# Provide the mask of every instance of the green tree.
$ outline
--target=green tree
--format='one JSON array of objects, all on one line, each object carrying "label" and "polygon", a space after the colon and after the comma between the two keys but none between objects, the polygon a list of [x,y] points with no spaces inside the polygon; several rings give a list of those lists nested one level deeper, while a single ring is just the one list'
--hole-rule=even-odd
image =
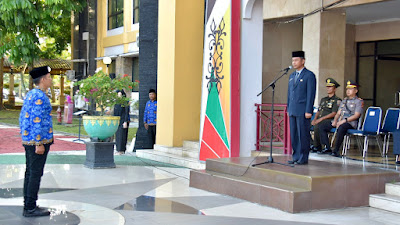
[{"label": "green tree", "polygon": [[[46,54],[46,52],[55,52],[59,54],[66,49],[71,39],[71,16],[72,12],[81,11],[86,5],[86,0],[0,0],[0,43],[3,43],[0,47],[0,55],[8,55],[10,60],[15,64],[27,63],[29,66],[36,59]],[[54,42],[52,46],[41,52],[39,39],[40,37],[54,38]],[[51,51],[47,50],[52,49]]]},{"label": "green tree", "polygon": [[[0,59],[6,55],[10,58],[7,58],[16,65],[26,64],[32,65],[33,61],[41,57],[46,58],[52,58],[57,55],[61,55],[62,51],[66,49],[71,40],[71,18],[72,12],[80,12],[86,5],[86,0],[0,0]],[[48,45],[41,45],[40,40],[45,40],[47,39],[52,41],[47,41]],[[0,96],[0,104],[2,104],[2,96]],[[4,76],[1,72],[0,76]]]}]

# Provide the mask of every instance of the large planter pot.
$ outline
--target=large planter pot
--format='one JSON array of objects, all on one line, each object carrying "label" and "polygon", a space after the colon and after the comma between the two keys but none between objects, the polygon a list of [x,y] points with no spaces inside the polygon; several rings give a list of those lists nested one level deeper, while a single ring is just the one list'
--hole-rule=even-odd
[{"label": "large planter pot", "polygon": [[83,116],[82,118],[85,131],[86,131],[91,138],[96,138],[96,137],[101,140],[104,140],[114,135],[118,128],[119,124],[120,117],[118,116]]}]

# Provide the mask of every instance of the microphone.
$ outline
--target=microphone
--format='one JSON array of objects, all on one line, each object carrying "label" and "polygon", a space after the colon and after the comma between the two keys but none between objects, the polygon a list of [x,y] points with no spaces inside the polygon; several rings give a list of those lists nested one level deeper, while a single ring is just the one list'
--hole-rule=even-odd
[{"label": "microphone", "polygon": [[287,68],[281,70],[280,72],[286,71],[286,72],[290,70],[291,68],[292,70],[292,66],[288,66]]}]

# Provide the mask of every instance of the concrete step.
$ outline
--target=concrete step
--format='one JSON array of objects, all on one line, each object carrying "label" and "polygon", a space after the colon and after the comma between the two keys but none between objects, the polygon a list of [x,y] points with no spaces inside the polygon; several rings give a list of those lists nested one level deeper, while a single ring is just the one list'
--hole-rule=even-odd
[{"label": "concrete step", "polygon": [[251,164],[263,162],[268,159],[265,157],[259,157],[257,161],[250,164],[252,160],[247,161],[242,164],[235,163],[228,159],[207,159],[206,164],[207,171],[215,172],[229,175],[238,176],[244,176],[248,178],[266,181],[267,182],[275,183],[299,188],[311,190],[312,184],[310,176],[303,175],[291,173],[289,170],[288,172],[282,171],[278,171],[274,169],[268,169],[271,167],[252,167]]},{"label": "concrete step", "polygon": [[205,169],[205,163],[197,159],[198,160],[191,158],[168,153],[150,149],[151,150],[137,150],[136,152],[136,156],[139,157],[156,161],[161,162],[167,163],[179,166],[181,166],[194,169],[196,170],[200,170]]},{"label": "concrete step", "polygon": [[195,159],[199,159],[199,150],[197,149],[194,149],[190,150],[182,151],[182,155],[183,157],[187,157]]},{"label": "concrete step", "polygon": [[192,169],[190,176],[190,186],[208,191],[227,195],[268,206],[292,213],[307,211],[311,210],[311,203],[308,198],[311,194],[310,190],[303,189],[254,179],[246,177],[236,176],[209,171],[193,171]]},{"label": "concrete step", "polygon": [[371,194],[369,198],[369,203],[370,207],[376,208],[392,212],[399,213],[400,213],[400,196],[398,196],[387,194]]},{"label": "concrete step", "polygon": [[199,141],[183,141],[183,149],[195,149],[199,150],[200,149],[200,145]]},{"label": "concrete step", "polygon": [[398,183],[386,183],[385,189],[385,193],[389,195],[399,196],[400,198],[400,182],[396,182]]},{"label": "concrete step", "polygon": [[181,147],[170,147],[158,145],[154,145],[154,150],[162,152],[179,156],[191,158],[195,159],[199,159],[199,150],[197,149],[184,149]]},{"label": "concrete step", "polygon": [[182,156],[183,148],[181,147],[171,147],[159,145],[154,145],[154,150],[157,151],[163,152],[166,153],[175,155]]}]

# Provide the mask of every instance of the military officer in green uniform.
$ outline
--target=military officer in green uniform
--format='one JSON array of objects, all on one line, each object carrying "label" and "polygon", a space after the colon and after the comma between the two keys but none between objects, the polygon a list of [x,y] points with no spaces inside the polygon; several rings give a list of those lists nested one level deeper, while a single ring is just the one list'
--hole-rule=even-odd
[{"label": "military officer in green uniform", "polygon": [[336,90],[340,85],[332,78],[327,78],[325,84],[328,96],[321,99],[318,110],[312,122],[311,123],[314,127],[314,141],[313,152],[318,152],[322,153],[322,149],[320,139],[320,133],[319,129],[321,125],[326,123],[331,124],[331,121],[335,116],[338,110],[338,106],[340,105],[341,99],[335,95]]}]

